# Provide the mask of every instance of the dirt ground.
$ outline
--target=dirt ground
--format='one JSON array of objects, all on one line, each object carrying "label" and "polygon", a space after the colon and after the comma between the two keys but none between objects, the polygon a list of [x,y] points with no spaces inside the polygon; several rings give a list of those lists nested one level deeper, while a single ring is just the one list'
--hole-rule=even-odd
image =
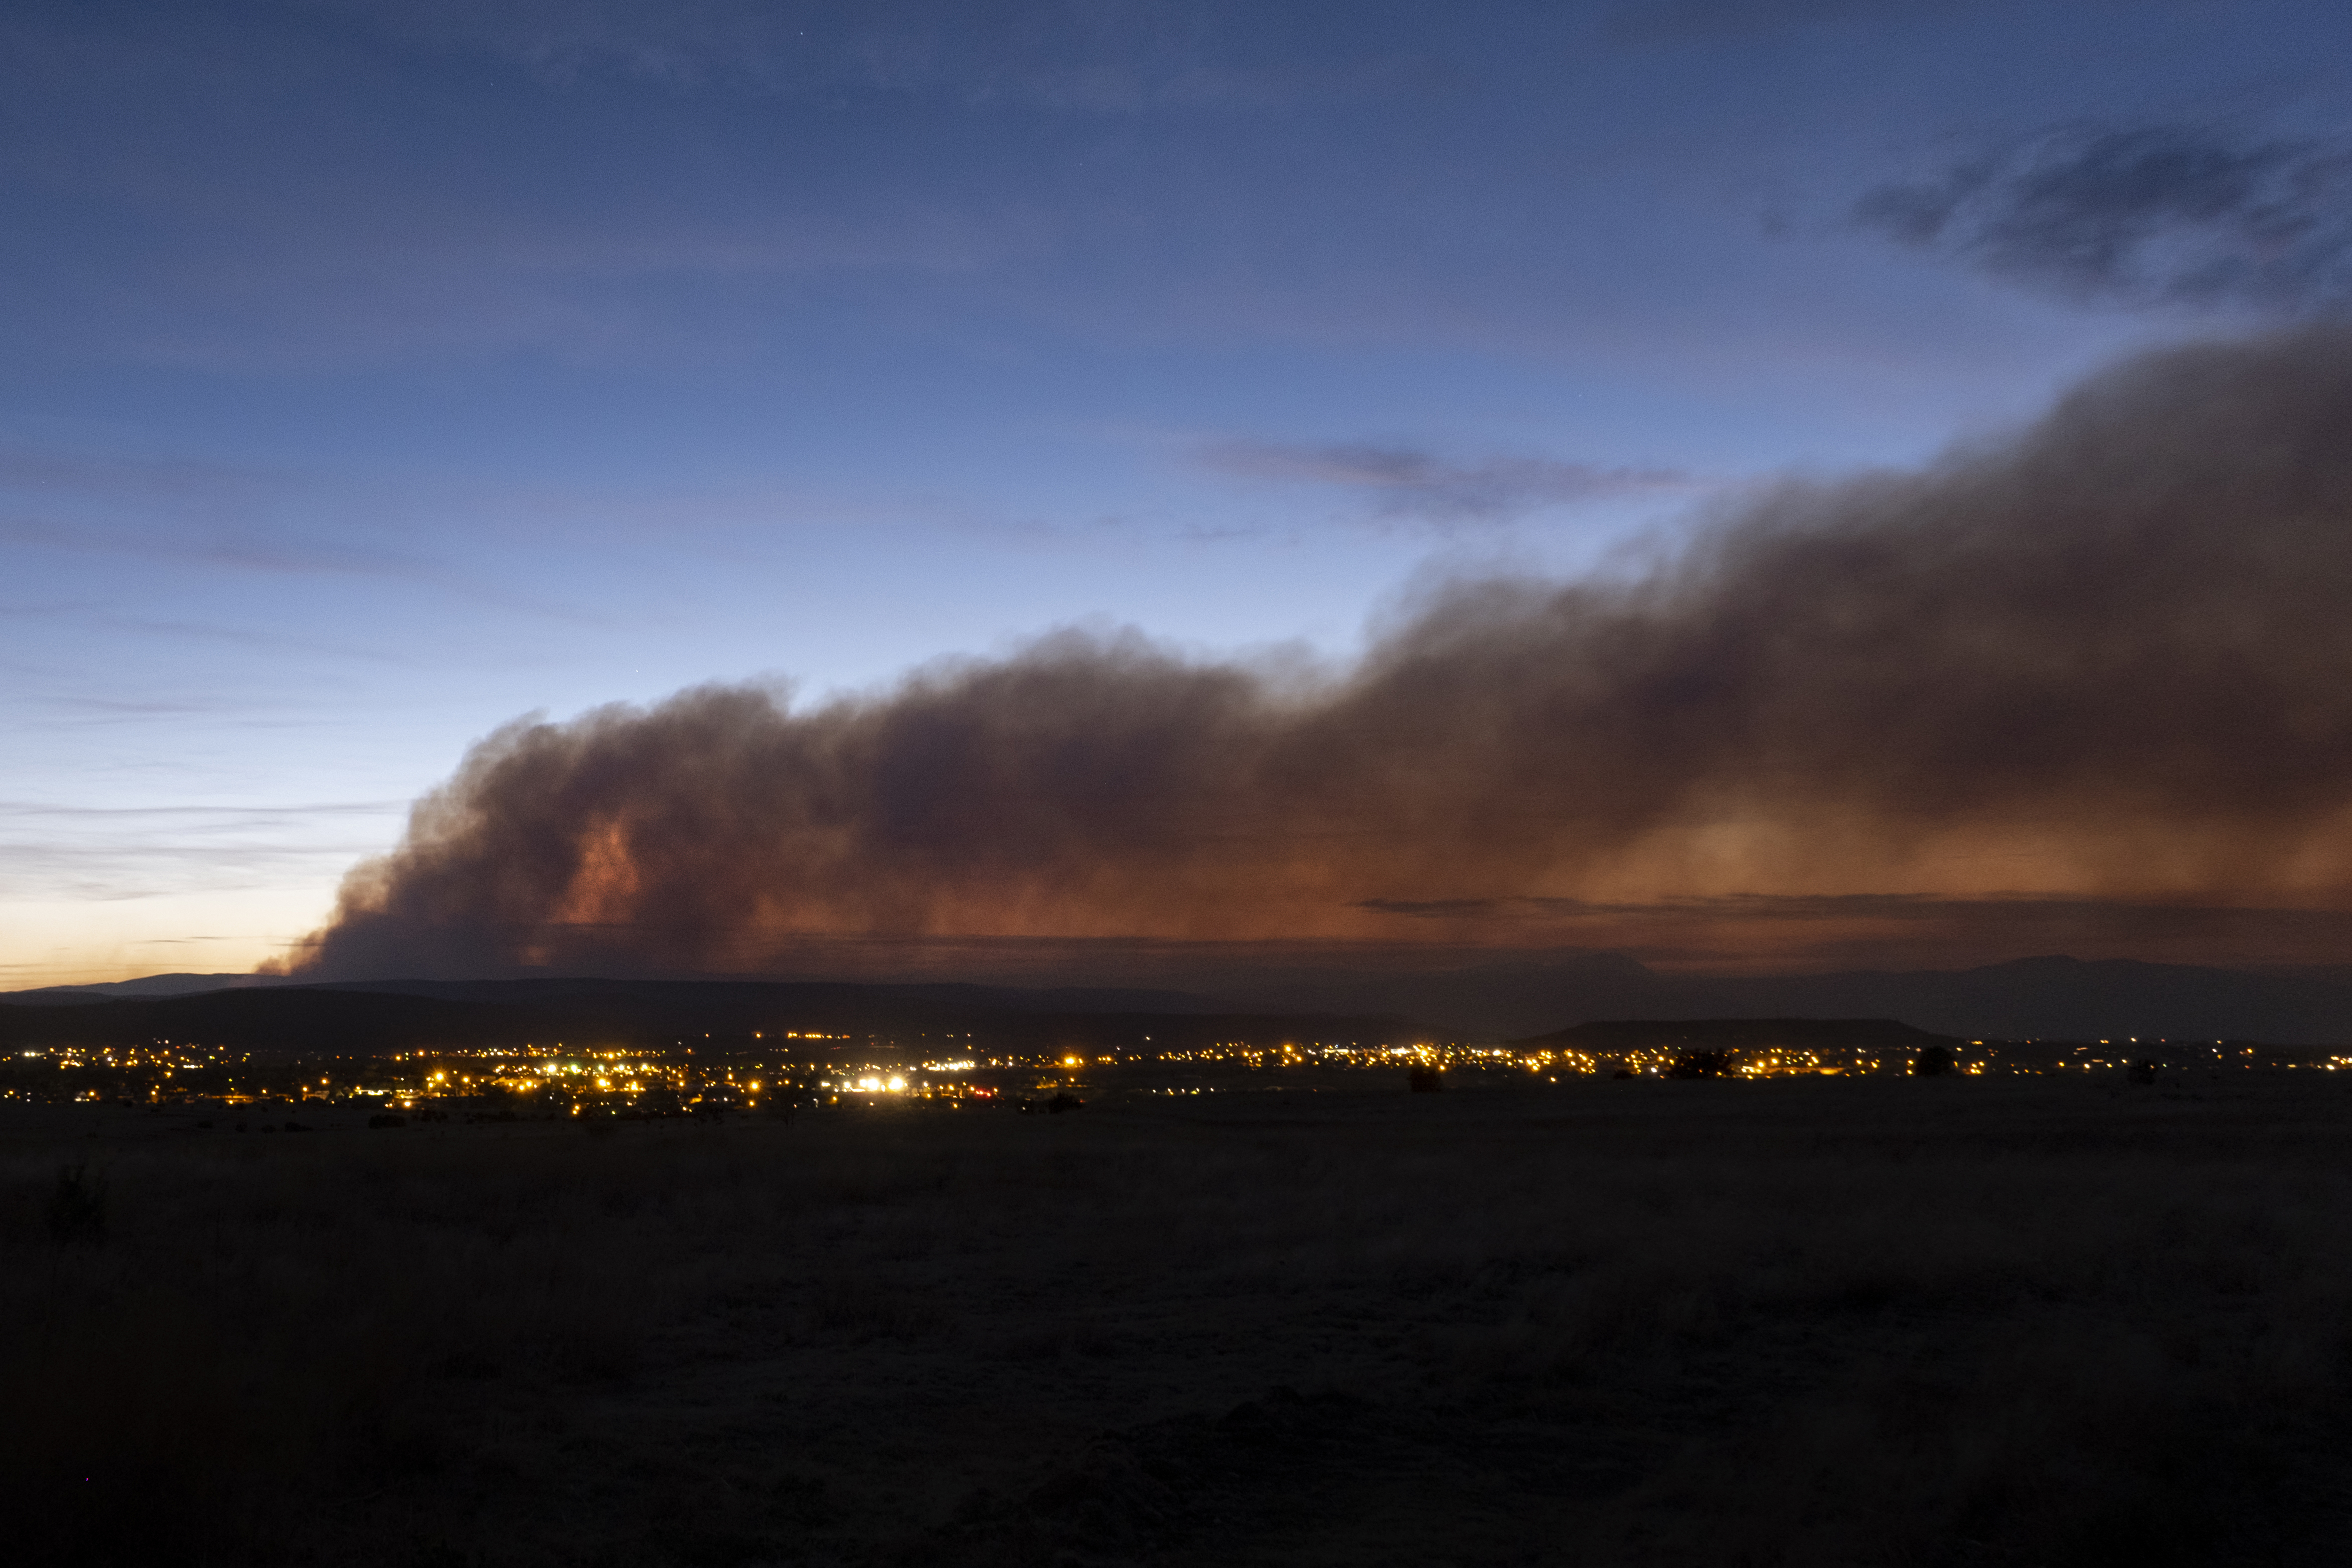
[{"label": "dirt ground", "polygon": [[31,1561],[46,1563],[671,1564],[2180,1564],[2352,1563],[2352,1073],[2128,1084],[2043,1079],[1560,1083],[1409,1096],[1398,1088],[1121,1100],[1059,1117],[918,1105],[605,1129],[532,1123],[243,1135],[173,1115],[16,1109],[0,1117],[0,1500]]}]

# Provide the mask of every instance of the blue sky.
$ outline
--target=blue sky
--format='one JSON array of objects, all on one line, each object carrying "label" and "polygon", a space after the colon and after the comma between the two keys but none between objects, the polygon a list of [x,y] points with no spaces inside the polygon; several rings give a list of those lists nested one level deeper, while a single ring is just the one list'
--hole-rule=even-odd
[{"label": "blue sky", "polygon": [[2352,13],[2322,4],[1706,0],[1646,5],[845,5],[84,1],[10,6],[0,29],[0,986],[249,967],[322,919],[343,869],[394,842],[408,803],[498,724],[724,680],[789,681],[805,700],[1071,625],[1129,625],[1187,650],[1347,659],[1379,619],[1436,580],[1495,570],[1577,575],[1773,476],[1906,464],[2032,415],[2064,383],[2126,350],[2341,308]]}]

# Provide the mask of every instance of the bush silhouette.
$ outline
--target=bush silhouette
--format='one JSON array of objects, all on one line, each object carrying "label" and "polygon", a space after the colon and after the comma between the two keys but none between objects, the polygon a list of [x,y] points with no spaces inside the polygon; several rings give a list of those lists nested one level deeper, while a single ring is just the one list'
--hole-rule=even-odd
[{"label": "bush silhouette", "polygon": [[57,1182],[46,1209],[46,1226],[51,1240],[60,1246],[81,1242],[94,1242],[103,1239],[106,1229],[106,1196],[104,1183],[89,1180],[86,1165],[77,1164],[60,1166]]},{"label": "bush silhouette", "polygon": [[1412,1092],[1436,1092],[1443,1089],[1443,1075],[1441,1070],[1433,1065],[1423,1064],[1412,1067],[1409,1075],[1409,1086]]},{"label": "bush silhouette", "polygon": [[1924,1077],[1943,1075],[1951,1071],[1955,1064],[1951,1051],[1942,1045],[1929,1045],[1921,1050],[1912,1064],[1911,1071],[1914,1075]]}]

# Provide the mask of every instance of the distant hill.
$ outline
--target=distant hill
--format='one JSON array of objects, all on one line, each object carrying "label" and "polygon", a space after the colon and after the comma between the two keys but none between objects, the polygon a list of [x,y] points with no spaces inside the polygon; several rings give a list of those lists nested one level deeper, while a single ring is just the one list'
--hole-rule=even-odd
[{"label": "distant hill", "polygon": [[[803,991],[824,988],[826,982],[794,982],[738,977],[651,979],[565,977],[485,979],[396,978],[358,981],[312,981],[276,975],[173,973],[123,980],[0,992],[0,1004],[21,1006],[81,1005],[110,1000],[182,997],[236,989],[297,988],[418,996],[446,999],[503,1002],[589,998],[717,996],[721,987],[749,987],[765,995],[786,986]],[[1233,1010],[1231,1004],[1178,990],[1095,987],[1015,988],[952,982],[852,987],[862,994],[921,997],[943,1002],[1054,1012],[1091,1011],[1213,1012]]]},{"label": "distant hill", "polygon": [[1511,1043],[1532,1049],[1573,1049],[1605,1057],[1638,1051],[1750,1051],[1774,1049],[1843,1052],[1874,1051],[1908,1055],[1931,1045],[1953,1047],[1964,1041],[1922,1030],[1891,1019],[1733,1018],[1678,1020],[1631,1019],[1590,1021]]},{"label": "distant hill", "polygon": [[792,1032],[849,1037],[809,1048],[814,1052],[859,1048],[869,1036],[889,1037],[903,1048],[942,1052],[1118,1050],[1148,1042],[1155,1049],[1182,1049],[1220,1040],[1354,1040],[1374,1042],[1408,1038],[1411,1026],[1391,1016],[1156,1010],[1112,1004],[1139,1000],[1136,993],[997,990],[968,986],[887,987],[809,983],[530,981],[401,982],[402,989],[289,986],[219,990],[183,996],[115,998],[0,1008],[0,1047],[131,1044],[167,1039],[257,1051],[360,1055],[404,1051],[530,1044],[639,1050],[709,1042],[721,1050],[788,1049]]},{"label": "distant hill", "polygon": [[1314,964],[1217,962],[1161,972],[1170,982],[1259,1009],[1381,1012],[1411,1017],[1466,1037],[1510,1040],[1590,1020],[1759,1018],[1889,1019],[1934,1033],[1972,1039],[2233,1038],[2305,1046],[2352,1042],[2352,986],[2345,976],[2042,956],[1964,969],[1847,972],[1770,977],[1706,977],[1654,970],[1622,954],[1565,950],[1478,955],[1444,967],[1369,957],[1350,963],[1339,956]]},{"label": "distant hill", "polygon": [[1621,954],[1572,950],[1502,953],[1351,953],[1335,946],[1308,959],[1238,945],[1206,945],[1201,953],[1169,948],[1150,965],[1114,969],[1118,956],[1074,962],[1051,971],[1072,985],[1009,984],[843,984],[726,979],[623,980],[581,977],[478,980],[395,979],[301,986],[279,977],[167,975],[131,981],[0,995],[0,1023],[26,1009],[79,1010],[123,1003],[307,990],[531,1009],[534,1030],[618,1028],[649,1038],[707,1030],[766,1028],[787,1015],[808,1021],[774,1027],[919,1031],[962,1029],[947,1019],[1018,1014],[1029,1017],[1343,1018],[1417,1020],[1425,1032],[1455,1038],[1509,1039],[1593,1020],[1770,1019],[1888,1019],[1933,1033],[1967,1039],[2250,1039],[2293,1046],[2352,1043],[2352,971],[2267,972],[2046,956],[1968,969],[1724,977],[1661,973]]},{"label": "distant hill", "polygon": [[2352,984],[2333,974],[2247,971],[2131,961],[2043,956],[1959,970],[1859,971],[1780,977],[1701,977],[1654,971],[1620,954],[1564,953],[1500,956],[1475,966],[1424,972],[1402,966],[1352,976],[1336,967],[1279,975],[1220,974],[1213,988],[1263,1007],[1283,1001],[1400,1013],[1486,1038],[1516,1039],[1586,1021],[1637,1019],[1691,1021],[1734,1019],[1892,1019],[1935,1034],[1969,1039],[2243,1039],[2294,1045],[2352,1044]]},{"label": "distant hill", "polygon": [[2118,960],[2086,961],[2048,956],[1958,971],[1861,973],[1726,982],[1724,989],[1742,1005],[1724,1012],[1895,1017],[1920,1028],[1972,1038],[2042,1039],[2166,1038],[2175,1040],[2252,1039],[2284,1044],[2329,1044],[2352,1041],[2352,985],[2292,974],[2271,974]]},{"label": "distant hill", "polygon": [[69,1005],[128,998],[179,996],[234,988],[287,986],[299,983],[283,977],[246,973],[216,974],[172,973],[118,981],[42,988],[0,994],[0,1005]]},{"label": "distant hill", "polygon": [[695,1011],[786,1005],[827,1007],[847,1000],[864,1006],[961,1009],[1045,1013],[1094,1012],[1205,1014],[1235,1010],[1227,1003],[1182,991],[1123,988],[1015,988],[961,983],[887,984],[743,979],[625,979],[577,977],[478,980],[405,979],[318,983],[305,988],[414,996],[503,1004],[591,1003]]}]

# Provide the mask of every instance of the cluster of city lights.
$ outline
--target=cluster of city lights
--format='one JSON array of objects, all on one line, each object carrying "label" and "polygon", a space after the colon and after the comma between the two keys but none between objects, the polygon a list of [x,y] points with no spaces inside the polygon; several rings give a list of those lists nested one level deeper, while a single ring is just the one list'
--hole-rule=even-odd
[{"label": "cluster of city lights", "polygon": [[[1142,1038],[1128,1047],[990,1052],[971,1047],[972,1035],[932,1034],[910,1050],[884,1037],[866,1035],[865,1061],[842,1061],[839,1031],[781,1030],[752,1034],[753,1050],[729,1050],[702,1036],[690,1047],[542,1045],[404,1051],[381,1056],[275,1055],[160,1039],[133,1045],[26,1047],[0,1060],[0,1100],[132,1105],[342,1103],[388,1113],[455,1106],[500,1117],[694,1114],[826,1104],[930,1102],[983,1103],[1033,1092],[1192,1095],[1321,1082],[1338,1089],[1372,1074],[1432,1073],[1460,1082],[1687,1076],[1694,1052],[1689,1046],[1660,1045],[1613,1051],[1564,1044],[1495,1045],[1438,1040],[1222,1040],[1178,1045]],[[2352,1069],[2352,1052],[2293,1051],[2220,1040],[2195,1043],[2113,1038],[2093,1041],[1955,1041],[1951,1071],[1962,1076],[2198,1073]],[[1804,1045],[1766,1045],[1713,1052],[1707,1075],[1745,1080],[1906,1074],[1914,1067],[1908,1053],[1864,1048],[1840,1052]],[[776,1051],[782,1042],[826,1041],[824,1052]],[[928,1046],[947,1040],[963,1048],[947,1052]]]}]

